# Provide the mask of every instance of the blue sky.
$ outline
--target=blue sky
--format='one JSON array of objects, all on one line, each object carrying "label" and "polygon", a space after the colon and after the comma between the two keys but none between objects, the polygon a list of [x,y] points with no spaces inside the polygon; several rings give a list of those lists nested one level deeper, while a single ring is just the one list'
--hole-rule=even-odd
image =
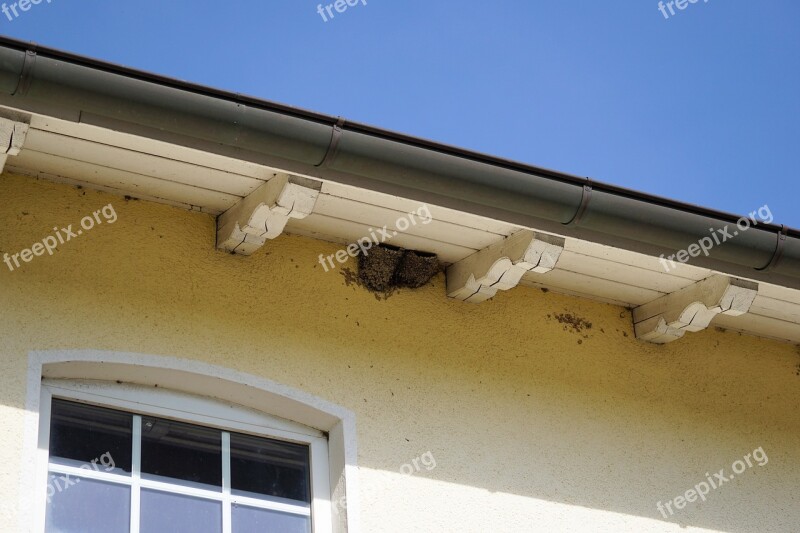
[{"label": "blue sky", "polygon": [[367,0],[324,22],[315,0],[224,1],[186,0],[124,2],[92,0],[44,0],[12,20],[0,14],[0,33],[125,65],[309,109],[701,205],[743,214],[768,204],[776,222],[800,228],[800,54],[800,3],[795,0],[701,0],[665,19],[654,0],[477,1]]}]

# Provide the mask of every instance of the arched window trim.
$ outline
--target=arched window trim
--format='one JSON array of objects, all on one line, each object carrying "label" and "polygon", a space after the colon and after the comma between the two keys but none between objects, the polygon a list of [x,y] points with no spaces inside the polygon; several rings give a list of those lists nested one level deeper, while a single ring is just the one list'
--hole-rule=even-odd
[{"label": "arched window trim", "polygon": [[25,442],[22,467],[20,531],[43,531],[44,485],[47,475],[47,447],[42,448],[40,437],[43,380],[75,380],[108,386],[121,382],[120,391],[131,391],[138,387],[157,387],[178,395],[185,394],[237,405],[252,416],[262,413],[262,422],[285,427],[270,431],[302,428],[307,432],[311,428],[327,435],[327,464],[329,487],[325,498],[321,497],[317,504],[325,506],[324,513],[331,518],[329,527],[318,530],[336,533],[359,531],[355,522],[357,461],[355,419],[352,412],[314,396],[260,377],[192,360],[130,353],[91,351],[36,351],[29,354]]}]

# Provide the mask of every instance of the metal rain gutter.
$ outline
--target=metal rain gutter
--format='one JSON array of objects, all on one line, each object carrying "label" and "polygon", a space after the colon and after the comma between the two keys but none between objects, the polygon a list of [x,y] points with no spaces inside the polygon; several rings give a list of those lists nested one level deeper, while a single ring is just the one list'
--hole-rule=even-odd
[{"label": "metal rain gutter", "polygon": [[[192,84],[6,38],[0,36],[0,105],[156,139],[294,172],[445,207],[544,231],[656,256],[673,254],[727,226],[732,234],[738,216],[675,201],[574,176],[392,132],[322,114]],[[800,289],[800,231],[773,224],[762,223],[711,249],[708,257],[691,258],[690,264],[752,279]]]}]

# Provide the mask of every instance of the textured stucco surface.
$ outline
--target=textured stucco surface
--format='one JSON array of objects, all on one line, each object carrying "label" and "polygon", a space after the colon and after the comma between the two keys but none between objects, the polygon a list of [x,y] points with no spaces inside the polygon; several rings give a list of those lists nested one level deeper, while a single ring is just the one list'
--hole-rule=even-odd
[{"label": "textured stucco surface", "polygon": [[[796,531],[800,520],[800,351],[794,346],[712,329],[661,348],[635,341],[628,310],[533,289],[517,288],[478,306],[447,300],[442,275],[421,290],[402,290],[383,301],[353,284],[338,270],[325,273],[316,258],[336,252],[336,245],[299,237],[281,236],[250,258],[231,256],[214,250],[214,220],[205,215],[22,177],[0,176],[0,252],[14,253],[112,202],[119,220],[99,226],[59,248],[54,257],[38,257],[14,273],[0,263],[0,525],[14,523],[16,517],[27,355],[30,350],[83,349],[126,351],[194,359],[261,376],[303,390],[354,411],[357,417],[363,531]],[[751,469],[666,522],[654,504],[675,497],[759,446],[768,454],[769,464]],[[399,468],[430,450],[437,467],[403,477]],[[555,318],[566,312],[593,324],[579,332]]]}]

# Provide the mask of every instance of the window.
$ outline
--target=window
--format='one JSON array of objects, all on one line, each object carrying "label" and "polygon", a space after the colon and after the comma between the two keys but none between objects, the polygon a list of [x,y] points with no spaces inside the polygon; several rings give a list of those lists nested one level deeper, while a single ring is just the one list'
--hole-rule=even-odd
[{"label": "window", "polygon": [[150,388],[74,381],[54,380],[43,385],[41,427],[47,447],[47,494],[45,532],[66,533],[243,533],[271,531],[290,533],[313,533],[330,530],[330,514],[318,512],[329,499],[327,480],[327,441],[324,434],[310,428],[235,405],[170,391],[154,391]]}]

